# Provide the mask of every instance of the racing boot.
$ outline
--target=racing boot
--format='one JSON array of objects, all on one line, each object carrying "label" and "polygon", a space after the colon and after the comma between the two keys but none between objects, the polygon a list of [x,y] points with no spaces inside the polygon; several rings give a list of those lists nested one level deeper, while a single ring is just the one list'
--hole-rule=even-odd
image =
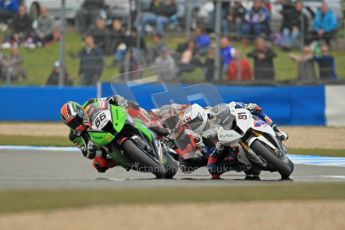
[{"label": "racing boot", "polygon": [[117,164],[118,163],[113,160],[109,159],[105,159],[101,156],[96,156],[93,162],[93,165],[98,172],[100,173],[104,173],[110,168],[112,168],[116,166]]},{"label": "racing boot", "polygon": [[288,135],[287,133],[282,131],[278,129],[277,125],[273,125],[272,127],[278,137],[283,141],[289,140],[288,139]]},{"label": "racing boot", "polygon": [[213,180],[217,180],[222,179],[220,178],[221,174],[211,174]]},{"label": "racing boot", "polygon": [[215,151],[208,157],[207,166],[208,170],[212,177],[212,179],[220,179],[221,174],[225,173],[224,172],[224,169],[220,163],[222,152],[217,150],[213,150]]}]

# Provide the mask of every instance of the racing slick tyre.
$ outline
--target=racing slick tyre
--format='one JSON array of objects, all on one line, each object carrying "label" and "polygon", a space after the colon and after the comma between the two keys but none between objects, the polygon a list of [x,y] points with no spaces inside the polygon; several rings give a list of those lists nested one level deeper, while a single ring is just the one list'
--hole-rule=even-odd
[{"label": "racing slick tyre", "polygon": [[178,162],[173,159],[173,157],[168,154],[166,154],[165,157],[167,162],[166,163],[165,167],[166,171],[165,178],[168,179],[172,179],[176,174],[178,170]]},{"label": "racing slick tyre", "polygon": [[143,151],[131,140],[128,140],[123,143],[122,147],[125,152],[136,162],[138,162],[140,166],[139,167],[138,171],[150,172],[154,174],[157,178],[164,178],[166,173],[165,170],[164,166],[162,166],[159,162],[155,160]]},{"label": "racing slick tyre", "polygon": [[294,169],[293,164],[286,156],[285,159],[278,158],[275,154],[274,154],[272,150],[271,150],[258,140],[255,140],[251,146],[251,147],[256,154],[261,157],[270,165],[281,174],[282,179],[289,179],[289,177],[292,173]]}]

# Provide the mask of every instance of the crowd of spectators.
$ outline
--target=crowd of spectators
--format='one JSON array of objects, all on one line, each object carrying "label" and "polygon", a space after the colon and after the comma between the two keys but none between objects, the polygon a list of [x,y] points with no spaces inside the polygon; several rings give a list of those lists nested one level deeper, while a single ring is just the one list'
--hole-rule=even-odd
[{"label": "crowd of spectators", "polygon": [[[84,46],[75,57],[80,59],[79,73],[80,83],[84,85],[94,85],[100,78],[105,66],[104,56],[111,56],[113,60],[109,68],[119,67],[120,73],[133,72],[122,80],[139,78],[141,74],[133,74],[142,66],[166,66],[166,70],[158,74],[165,79],[171,79],[175,74],[179,79],[187,72],[193,71],[197,68],[202,68],[205,81],[212,81],[216,79],[241,80],[258,80],[273,81],[275,77],[274,59],[279,58],[275,49],[280,46],[283,51],[301,51],[299,55],[294,52],[289,55],[296,64],[297,79],[317,79],[315,64],[319,67],[319,79],[336,79],[335,70],[335,61],[331,54],[331,40],[336,36],[337,26],[337,20],[335,15],[325,1],[315,13],[311,8],[304,6],[302,1],[280,0],[282,8],[280,12],[282,19],[279,31],[271,29],[272,11],[270,1],[264,0],[253,0],[250,8],[241,1],[222,1],[221,20],[221,30],[220,49],[218,54],[212,36],[215,32],[216,12],[216,1],[204,0],[194,12],[191,25],[183,25],[192,29],[191,36],[173,50],[169,50],[165,41],[170,26],[181,22],[181,16],[185,16],[181,10],[181,1],[171,0],[153,0],[132,20],[132,25],[125,25],[126,21],[117,18],[109,20],[105,14],[106,5],[104,0],[85,0],[78,11],[75,20],[76,27],[84,41]],[[41,6],[39,18],[33,20],[24,6],[18,4],[19,0],[0,0],[0,23],[4,24],[9,27],[1,47],[14,49],[11,63],[4,57],[0,63],[1,78],[11,75],[11,79],[21,79],[26,77],[25,71],[22,67],[18,68],[24,62],[18,53],[17,47],[25,47],[29,48],[44,47],[59,38],[54,19],[49,15],[48,10]],[[61,69],[60,63],[56,62],[46,84],[58,84],[58,73]],[[244,54],[237,50],[232,41],[243,41],[243,45],[253,44],[254,48],[251,52]],[[215,59],[220,56],[222,76],[215,77]],[[63,71],[65,84],[73,84],[65,67]],[[8,69],[21,69],[20,74],[15,74]],[[149,36],[152,42],[147,46],[146,42]],[[16,54],[18,60],[14,62]],[[8,67],[12,65],[17,68]]]},{"label": "crowd of spectators", "polygon": [[[9,5],[4,5],[6,1],[2,1],[3,8],[0,11],[8,11],[8,14],[4,14],[1,21],[8,29],[5,33],[4,39],[1,45],[1,48],[9,48],[13,46],[22,47],[27,47],[32,49],[38,47],[44,47],[48,43],[58,39],[59,36],[56,28],[54,19],[50,16],[48,10],[42,6],[39,17],[34,21],[31,16],[27,12],[26,6],[21,5],[13,4],[13,7],[9,8],[8,9]],[[17,2],[17,0],[11,0],[12,3]]]},{"label": "crowd of spectators", "polygon": [[27,76],[26,70],[24,69],[23,64],[22,66],[24,60],[23,59],[21,55],[19,54],[18,49],[16,46],[12,46],[10,50],[10,52],[7,56],[2,53],[0,53],[0,79],[9,83],[12,81],[19,81],[24,80]]},{"label": "crowd of spectators", "polygon": [[[272,16],[269,1],[259,0],[253,0],[251,8],[246,8],[241,1],[230,1],[222,2],[222,9],[221,14],[222,18],[220,46],[219,54],[215,54],[215,47],[212,43],[211,35],[215,30],[215,1],[205,0],[198,10],[194,19],[192,36],[186,43],[180,44],[173,55],[177,69],[176,73],[178,77],[182,77],[183,73],[192,71],[199,67],[203,69],[206,81],[211,81],[215,79],[214,72],[214,62],[216,55],[220,57],[225,78],[221,76],[216,79],[241,80],[257,80],[274,81],[276,76],[274,62],[274,58],[279,58],[275,49],[280,46],[283,51],[301,51],[301,56],[293,53],[289,55],[296,64],[297,79],[301,80],[312,79],[336,79],[335,70],[335,61],[330,53],[331,41],[335,37],[337,29],[337,20],[335,15],[329,8],[326,2],[322,2],[316,13],[309,7],[305,7],[302,1],[281,0],[281,11],[282,19],[279,31],[272,31],[271,24]],[[242,40],[245,46],[253,40],[254,49],[245,55],[254,61],[252,68],[249,60],[236,49],[229,41]],[[315,69],[316,63],[320,70],[318,78]],[[319,48],[323,52],[317,52]]]}]

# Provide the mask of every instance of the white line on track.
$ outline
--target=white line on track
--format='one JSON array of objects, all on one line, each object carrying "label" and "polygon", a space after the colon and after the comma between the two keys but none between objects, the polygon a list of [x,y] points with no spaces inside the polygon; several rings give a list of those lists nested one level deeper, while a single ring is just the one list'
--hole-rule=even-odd
[{"label": "white line on track", "polygon": [[[345,157],[327,157],[323,156],[301,155],[297,155],[289,154],[288,157],[296,164],[310,165],[321,166],[332,166],[345,167]],[[9,150],[30,151],[53,151],[58,152],[56,151],[63,152],[79,152],[79,149],[75,147],[64,147],[42,146],[22,146],[2,145],[4,146],[0,146],[0,150]]]},{"label": "white line on track", "polygon": [[327,175],[325,176],[321,176],[325,178],[329,178],[338,179],[345,180],[345,176],[335,175]]},{"label": "white line on track", "polygon": [[289,154],[288,157],[296,164],[312,165],[319,166],[332,166],[345,167],[345,157],[330,157],[322,156],[302,155],[295,155]]}]

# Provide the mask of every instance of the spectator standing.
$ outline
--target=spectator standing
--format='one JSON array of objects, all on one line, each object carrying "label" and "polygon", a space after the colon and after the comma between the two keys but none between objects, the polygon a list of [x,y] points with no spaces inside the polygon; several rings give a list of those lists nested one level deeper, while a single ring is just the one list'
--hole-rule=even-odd
[{"label": "spectator standing", "polygon": [[112,53],[110,51],[109,53],[109,48],[107,47],[108,43],[109,33],[108,29],[106,28],[105,21],[103,18],[99,17],[100,18],[97,18],[95,25],[91,27],[87,33],[87,35],[88,35],[92,36],[96,46],[101,49],[102,49],[103,53],[110,54]]},{"label": "spectator standing", "polygon": [[4,69],[4,74],[6,78],[7,83],[11,83],[12,81],[21,80],[25,79],[27,77],[26,72],[22,65],[23,63],[23,59],[21,55],[20,55],[16,46],[11,46],[11,51],[9,56],[4,58],[3,63],[2,62]]},{"label": "spectator standing", "polygon": [[[140,65],[141,60],[140,58],[144,56],[139,54],[141,53],[145,53],[147,50],[145,39],[146,38],[141,36],[139,37],[140,43],[140,47],[138,47],[138,33],[136,29],[132,29],[132,30],[126,37],[126,43],[125,48],[126,46],[126,53],[128,61],[132,57],[134,62],[135,60],[136,65]],[[131,50],[132,54],[128,54],[128,51]],[[130,58],[128,59],[129,56]]]},{"label": "spectator standing", "polygon": [[204,70],[205,81],[210,82],[214,80],[214,73],[215,67],[214,63],[215,63],[216,52],[216,48],[213,46],[212,46],[208,49],[207,53],[207,57],[204,63],[200,63]]},{"label": "spectator standing", "polygon": [[139,20],[137,23],[139,27],[141,35],[145,35],[146,31],[146,27],[148,24],[152,24],[156,22],[158,12],[161,6],[161,4],[160,0],[151,0],[149,5],[147,8],[143,9],[143,12],[140,18],[138,18]]},{"label": "spectator standing", "polygon": [[181,77],[181,75],[185,72],[189,72],[195,69],[196,67],[195,56],[194,58],[195,52],[195,41],[192,39],[191,39],[187,42],[187,46],[185,50],[183,51],[181,56],[178,62],[177,63],[177,68],[178,70],[176,75],[178,76],[176,77]]},{"label": "spectator standing", "polygon": [[234,57],[233,61],[229,64],[228,69],[228,80],[252,80],[252,73],[249,61],[245,58],[243,58],[240,52],[241,51],[236,51]]},{"label": "spectator standing", "polygon": [[210,47],[211,41],[210,37],[207,33],[206,35],[204,28],[200,26],[199,26],[194,29],[194,37],[196,48],[197,55],[198,54],[203,55],[207,53],[208,48]]},{"label": "spectator standing", "polygon": [[[221,20],[222,18],[221,27],[222,35],[225,36],[226,36],[226,30],[230,30],[228,29],[230,28],[224,27],[224,25],[229,26],[228,24],[224,23],[225,21],[223,20],[227,20],[227,16],[229,12],[230,6],[231,5],[230,1],[221,1]],[[216,28],[216,10],[214,10],[211,15],[211,26],[210,31],[215,32],[214,28]],[[216,6],[218,1],[217,0],[213,0],[214,5]]]},{"label": "spectator standing", "polygon": [[301,38],[302,33],[303,31],[304,37],[306,37],[309,29],[309,19],[307,15],[303,12],[303,7],[304,9],[303,3],[300,1],[296,1],[293,8],[290,8],[293,6],[287,5],[283,6],[283,12],[282,10],[283,17],[283,21],[281,30],[282,34],[282,44],[281,42],[282,47],[288,49],[296,47],[299,39]]},{"label": "spectator standing", "polygon": [[0,0],[0,22],[7,24],[10,19],[18,12],[19,6],[18,0]]},{"label": "spectator standing", "polygon": [[222,18],[222,36],[230,36],[231,33],[233,29],[232,27],[233,23],[232,10],[232,4],[230,1],[227,6],[227,7],[222,10],[222,14],[224,14],[224,16]]},{"label": "spectator standing", "polygon": [[161,80],[170,81],[174,80],[175,79],[175,75],[176,67],[175,62],[171,55],[170,55],[169,51],[166,47],[162,47],[160,51],[160,55],[156,58],[153,64],[155,66],[157,66],[157,73]]},{"label": "spectator standing", "polygon": [[197,23],[200,23],[204,25],[210,25],[211,17],[212,12],[215,10],[215,6],[213,2],[210,0],[204,0],[203,4],[200,7],[197,14]]},{"label": "spectator standing", "polygon": [[264,7],[263,6],[261,0],[254,0],[252,9],[248,11],[247,12],[244,17],[244,22],[242,25],[242,35],[246,37],[248,39],[252,37],[257,38],[255,37],[261,36],[261,35],[266,33],[268,28],[267,27],[268,21],[270,17],[270,14],[268,10]]},{"label": "spectator standing", "polygon": [[32,22],[33,24],[32,18],[26,13],[26,9],[23,5],[19,7],[18,15],[17,13],[13,18],[11,27],[13,34],[13,39],[12,43],[16,43],[18,44],[25,41],[30,37],[32,36],[33,29],[32,26]]},{"label": "spectator standing", "polygon": [[243,6],[241,1],[235,1],[235,4],[232,10],[232,19],[233,27],[234,27],[236,31],[236,35],[239,36],[241,35],[241,31],[242,25],[244,22],[244,17],[246,13],[246,10],[244,6]]},{"label": "spectator standing", "polygon": [[78,29],[80,33],[84,33],[89,29],[90,25],[94,25],[96,21],[97,18],[101,16],[101,12],[106,9],[105,0],[85,0],[82,5],[80,9],[78,11],[76,17],[76,24]]},{"label": "spectator standing", "polygon": [[137,55],[135,52],[134,48],[129,48],[126,54],[125,60],[120,64],[120,73],[122,74],[120,78],[120,80],[125,81],[138,79],[141,77],[141,73],[139,70],[139,65]]},{"label": "spectator standing", "polygon": [[[145,34],[145,29],[147,24],[152,24],[156,26],[155,33],[163,34],[164,30],[164,27],[170,22],[170,18],[177,13],[177,6],[174,1],[175,0],[165,0],[163,4],[162,5],[159,1],[155,1],[151,2],[148,12],[144,13],[141,19],[140,27],[143,34]],[[159,5],[159,7],[156,6]]]},{"label": "spectator standing", "polygon": [[301,55],[291,54],[290,53],[290,57],[297,65],[297,79],[300,80],[313,80],[317,79],[315,71],[315,69],[312,50],[309,46],[305,46],[307,47],[304,47]]},{"label": "spectator standing", "polygon": [[114,54],[115,53],[116,53],[118,48],[120,44],[125,43],[126,39],[126,35],[124,30],[122,26],[122,22],[120,19],[116,19],[112,22],[112,26],[109,32],[108,43],[109,43],[108,48],[109,46],[109,51]]},{"label": "spectator standing", "polygon": [[136,29],[132,29],[130,33],[128,33],[125,39],[126,39],[126,44],[128,48],[133,48],[138,49],[138,36],[139,36],[140,42],[140,49],[145,51],[147,47],[146,46],[145,37],[139,35],[138,34]]},{"label": "spectator standing", "polygon": [[[53,66],[53,68],[47,80],[46,85],[59,85],[60,72],[61,66],[61,65],[59,61],[56,61]],[[64,69],[63,72],[63,77],[64,85],[68,86],[73,85],[73,83],[71,79],[70,80],[69,75],[66,69]]]},{"label": "spectator standing", "polygon": [[220,54],[219,54],[223,62],[223,72],[224,74],[227,70],[228,66],[231,62],[235,53],[235,48],[231,46],[229,41],[227,37],[222,37],[220,43]]},{"label": "spectator standing", "polygon": [[256,80],[274,80],[275,76],[274,62],[274,58],[277,56],[273,49],[267,47],[266,41],[261,37],[258,37],[255,42],[255,47],[253,51],[247,54],[247,56],[254,59],[254,76]]},{"label": "spectator standing", "polygon": [[5,63],[3,63],[5,56],[1,48],[0,51],[0,79],[1,81],[6,80],[6,77],[4,71],[4,66],[3,64]]},{"label": "spectator standing", "polygon": [[103,54],[102,50],[95,46],[94,41],[92,36],[86,36],[84,40],[85,46],[79,53],[80,63],[79,72],[80,80],[82,85],[95,85],[96,83],[100,78],[103,71],[104,63]]},{"label": "spectator standing", "polygon": [[321,46],[321,50],[322,54],[321,56],[314,56],[314,60],[317,64],[318,62],[319,72],[319,78],[323,80],[333,80],[337,79],[337,76],[335,72],[335,62],[334,58],[331,54],[329,48],[326,44],[325,44]]},{"label": "spectator standing", "polygon": [[328,44],[326,45],[330,46],[330,41],[335,35],[337,28],[337,22],[336,17],[332,10],[329,9],[327,3],[324,1],[321,6],[319,10],[318,10],[314,19],[314,40],[323,40]]},{"label": "spectator standing", "polygon": [[153,37],[153,46],[147,48],[147,61],[150,65],[157,57],[159,57],[161,53],[163,48],[165,47],[165,43],[161,34],[155,34]]},{"label": "spectator standing", "polygon": [[35,43],[39,45],[37,46],[43,46],[48,42],[50,42],[54,40],[53,29],[54,31],[54,20],[53,18],[49,16],[48,10],[45,8],[41,8],[40,16],[38,17],[37,24],[35,40]]},{"label": "spectator standing", "polygon": [[282,14],[281,34],[282,38],[281,39],[281,45],[282,47],[287,49],[291,48],[291,40],[296,37],[292,28],[293,26],[292,24],[293,16],[292,16],[294,8],[293,9],[293,4],[291,0],[281,0],[282,9],[280,12],[281,16]]}]

